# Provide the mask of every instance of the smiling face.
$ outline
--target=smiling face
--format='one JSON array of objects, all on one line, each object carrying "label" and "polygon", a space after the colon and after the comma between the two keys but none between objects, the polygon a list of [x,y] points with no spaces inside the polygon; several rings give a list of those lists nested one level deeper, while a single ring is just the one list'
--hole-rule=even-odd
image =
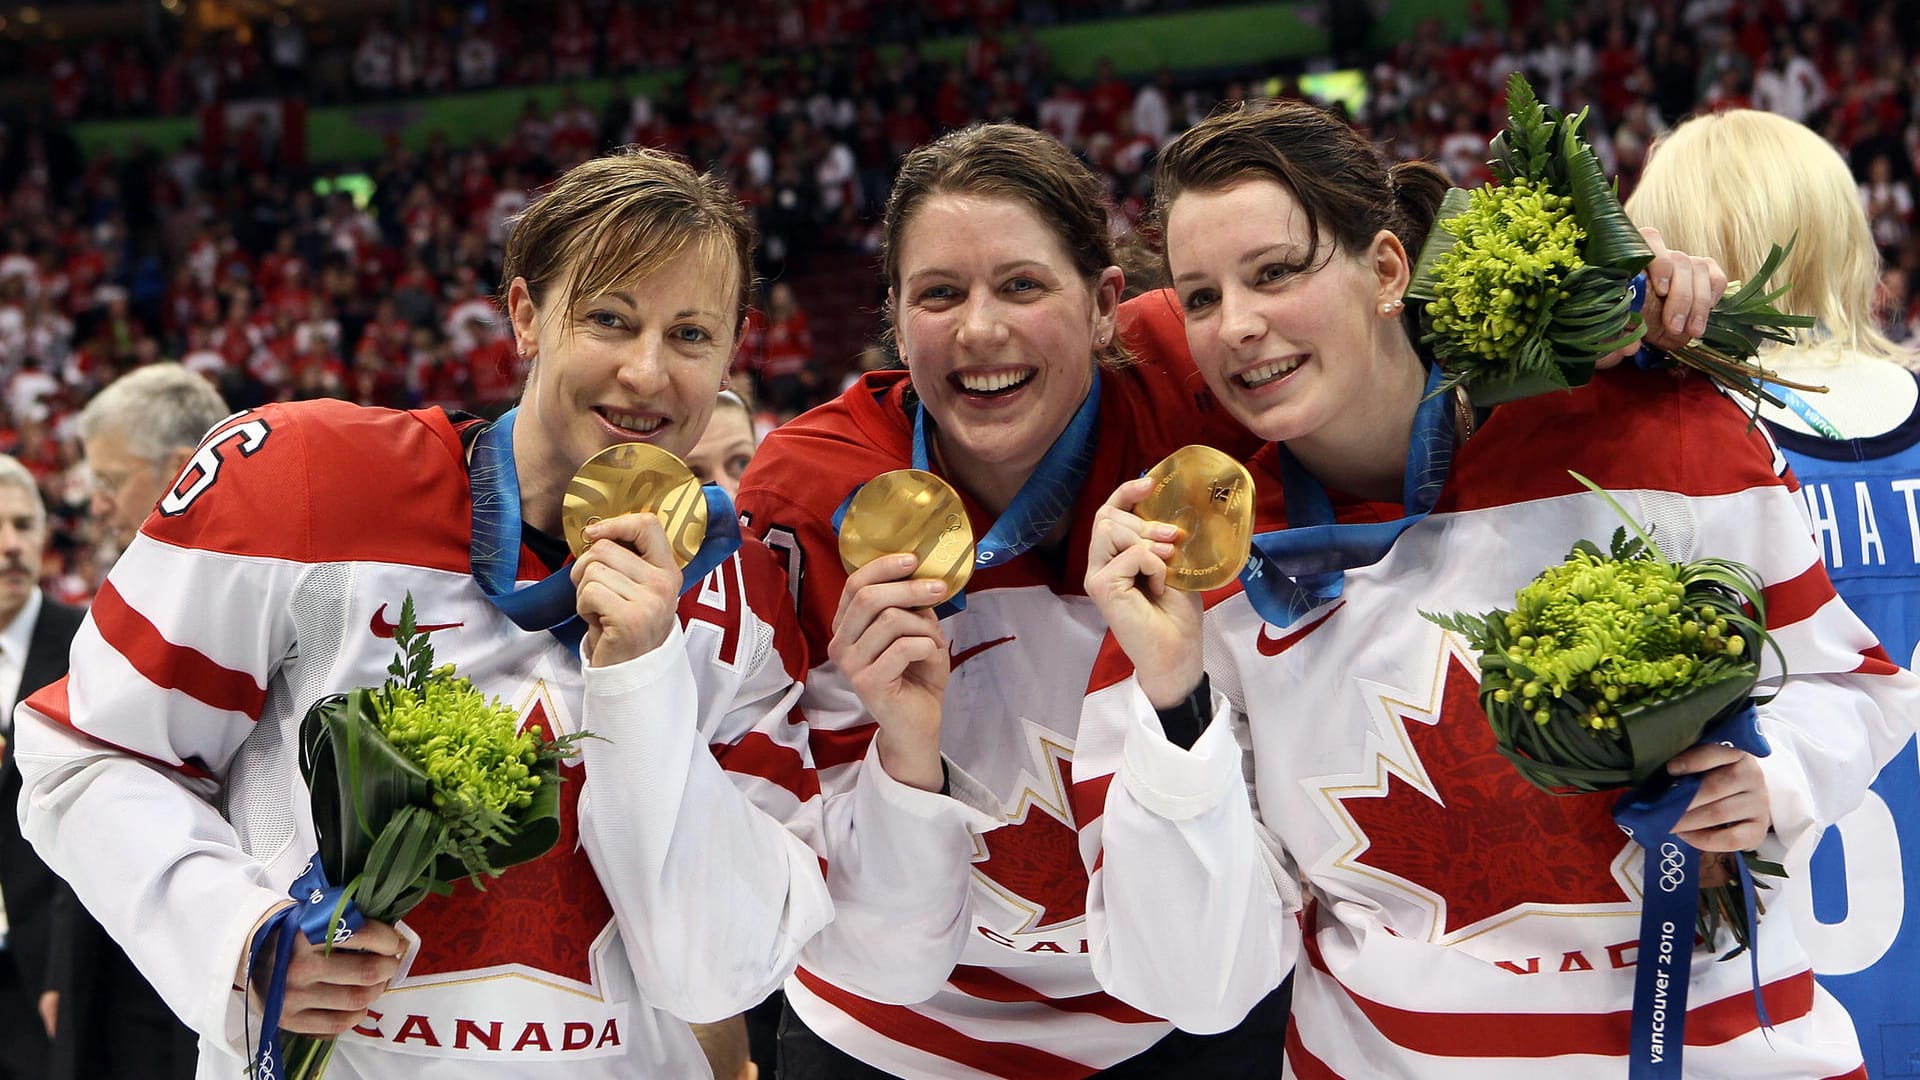
[{"label": "smiling face", "polygon": [[592,454],[621,442],[647,442],[685,458],[699,441],[711,415],[734,345],[738,272],[731,257],[714,245],[692,242],[646,277],[563,309],[567,288],[554,288],[537,303],[523,278],[515,278],[509,289],[510,313],[518,348],[533,360],[514,433],[514,454],[526,520],[545,530],[557,525],[565,486],[575,471]]},{"label": "smiling face", "polygon": [[978,497],[1000,509],[1032,471],[1081,405],[1092,384],[1094,349],[1112,336],[1123,275],[1110,266],[1092,283],[1077,271],[1066,247],[1031,208],[1013,199],[939,192],[928,196],[908,219],[898,246],[898,277],[890,297],[901,350],[916,391],[938,427],[937,447],[947,472]]},{"label": "smiling face", "polygon": [[1337,431],[1337,426],[1375,413],[1392,396],[1382,391],[1405,381],[1404,333],[1381,305],[1399,298],[1405,289],[1408,269],[1404,248],[1384,230],[1358,256],[1322,236],[1315,266],[1305,264],[1314,239],[1299,203],[1285,187],[1270,179],[1245,179],[1221,189],[1192,189],[1179,194],[1167,212],[1166,239],[1169,267],[1186,316],[1186,337],[1196,365],[1219,400],[1248,428],[1267,440],[1306,444]]}]

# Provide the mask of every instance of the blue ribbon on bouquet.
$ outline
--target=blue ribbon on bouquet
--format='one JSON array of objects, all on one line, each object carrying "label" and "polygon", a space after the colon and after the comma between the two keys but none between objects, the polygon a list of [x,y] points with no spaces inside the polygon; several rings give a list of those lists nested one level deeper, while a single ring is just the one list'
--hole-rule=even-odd
[{"label": "blue ribbon on bouquet", "polygon": [[[1791,388],[1757,379],[1755,385],[1769,388],[1769,392],[1806,423],[1810,429],[1824,438],[1839,441],[1846,437],[1803,396]],[[1642,369],[1665,368],[1673,365],[1659,351],[1643,344],[1633,357],[1634,364]],[[1641,313],[1647,289],[1646,274],[1636,274],[1629,285],[1631,311]]]},{"label": "blue ribbon on bouquet", "polygon": [[251,1080],[276,1080],[281,1075],[283,1056],[278,1024],[283,1010],[288,975],[297,931],[313,944],[345,945],[366,920],[352,900],[343,898],[346,887],[330,885],[316,853],[287,890],[296,903],[272,914],[254,934],[249,950],[247,976],[249,988],[263,953],[271,942],[275,952],[263,997],[262,1038],[258,1052],[251,1055],[248,1073]]},{"label": "blue ribbon on bouquet", "polygon": [[1428,371],[1425,394],[1416,412],[1407,458],[1403,495],[1404,517],[1388,522],[1337,524],[1331,501],[1321,484],[1281,444],[1276,448],[1282,469],[1288,528],[1253,535],[1249,559],[1238,576],[1254,609],[1267,623],[1283,629],[1311,610],[1342,595],[1345,570],[1378,562],[1402,533],[1423,519],[1436,503],[1450,469],[1456,439],[1452,393],[1436,393],[1444,373],[1436,363]]},{"label": "blue ribbon on bouquet", "polygon": [[[1699,901],[1699,851],[1673,835],[1673,828],[1700,789],[1701,774],[1673,777],[1662,771],[1620,797],[1612,814],[1617,825],[1643,847],[1643,901],[1630,1035],[1629,1080],[1678,1080],[1681,1076],[1694,934]],[[1757,728],[1752,704],[1709,724],[1699,743],[1720,743],[1763,758],[1771,749]],[[1756,1011],[1762,1028],[1771,1028],[1760,987],[1756,889],[1743,857],[1734,856],[1747,922],[1754,935],[1749,953]]]},{"label": "blue ribbon on bouquet", "polygon": [[[1070,511],[1086,480],[1096,449],[1101,387],[1097,368],[1085,399],[1002,514],[975,544],[975,570],[1002,565],[1025,553],[1049,534]],[[930,443],[926,408],[922,404],[915,408],[911,468],[930,472]],[[964,590],[935,607],[936,616],[943,619],[966,608]],[[831,517],[836,536],[853,499],[860,490],[857,486],[842,502]]]},{"label": "blue ribbon on bouquet", "polygon": [[[493,604],[525,631],[546,630],[577,651],[586,626],[577,613],[575,590],[569,570],[563,567],[528,588],[516,589],[522,529],[519,489],[511,444],[517,406],[483,429],[473,445],[469,464],[472,507],[470,558],[473,577]],[[683,594],[737,551],[741,543],[737,513],[728,495],[714,483],[702,486],[708,512],[707,532],[693,560],[683,570]]]}]

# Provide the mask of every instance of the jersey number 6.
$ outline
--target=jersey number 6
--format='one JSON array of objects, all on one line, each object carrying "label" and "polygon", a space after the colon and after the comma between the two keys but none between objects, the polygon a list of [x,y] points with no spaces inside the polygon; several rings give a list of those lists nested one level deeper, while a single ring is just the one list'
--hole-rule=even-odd
[{"label": "jersey number 6", "polygon": [[223,460],[222,447],[235,441],[242,456],[250,456],[262,446],[271,430],[264,420],[256,418],[228,426],[216,426],[215,433],[203,442],[174,484],[159,501],[158,508],[164,516],[171,517],[184,513],[198,497],[214,484]]}]

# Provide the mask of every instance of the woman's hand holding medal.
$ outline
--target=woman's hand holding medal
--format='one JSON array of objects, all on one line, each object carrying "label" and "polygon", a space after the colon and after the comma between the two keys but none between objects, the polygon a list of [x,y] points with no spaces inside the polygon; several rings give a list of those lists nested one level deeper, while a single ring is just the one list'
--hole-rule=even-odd
[{"label": "woman's hand holding medal", "polygon": [[1188,698],[1203,675],[1200,598],[1193,594],[1229,583],[1247,560],[1252,526],[1252,483],[1244,467],[1208,447],[1190,446],[1175,452],[1144,476],[1119,487],[1095,516],[1085,587],[1133,663],[1142,689],[1157,708],[1168,708]]},{"label": "woman's hand holding medal", "polygon": [[627,443],[612,447],[587,460],[570,483],[563,504],[563,527],[576,558],[571,570],[578,612],[588,625],[581,652],[592,668],[625,662],[651,651],[666,640],[677,617],[683,567],[691,560],[706,532],[706,506],[699,484],[678,458],[649,444]]},{"label": "woman's hand holding medal", "polygon": [[937,476],[917,470],[896,470],[867,482],[849,504],[839,530],[842,561],[850,573],[835,618],[828,656],[846,676],[879,729],[876,738],[882,766],[898,781],[927,790],[939,790],[945,783],[939,741],[943,701],[950,672],[949,644],[934,608],[963,588],[972,571],[974,555],[971,527],[958,495]]}]

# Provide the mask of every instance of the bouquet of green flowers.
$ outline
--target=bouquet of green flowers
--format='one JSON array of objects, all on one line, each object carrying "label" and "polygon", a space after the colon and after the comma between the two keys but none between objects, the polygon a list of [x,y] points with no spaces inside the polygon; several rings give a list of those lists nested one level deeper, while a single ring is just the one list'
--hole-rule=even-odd
[{"label": "bouquet of green flowers", "polygon": [[[345,941],[358,916],[388,922],[401,919],[430,894],[446,895],[462,877],[484,889],[483,879],[546,853],[559,837],[559,763],[572,755],[582,734],[542,740],[541,732],[517,730],[516,711],[484,695],[449,665],[437,666],[427,632],[417,631],[413,601],[407,596],[394,635],[400,650],[383,685],[326,698],[310,708],[301,725],[301,769],[309,789],[319,849],[312,896],[297,897],[325,908],[310,914],[305,926],[325,926],[325,941]],[[296,1080],[317,1080],[328,1068],[334,1040],[285,1032],[285,1075]],[[269,1036],[255,1065],[255,1074],[273,1073]],[[277,1020],[277,1005],[269,1005],[268,1025]]]},{"label": "bouquet of green flowers", "polygon": [[[1424,302],[1422,342],[1431,347],[1446,373],[1440,391],[1463,385],[1475,403],[1484,406],[1585,384],[1599,359],[1640,340],[1644,330],[1633,301],[1633,282],[1654,253],[1628,219],[1589,142],[1579,133],[1587,111],[1569,117],[1538,101],[1526,80],[1516,72],[1508,82],[1509,125],[1490,144],[1496,185],[1448,191],[1414,269],[1406,296]],[[1674,361],[1751,400],[1781,404],[1765,383],[1805,390],[1821,389],[1783,381],[1754,361],[1761,340],[1791,343],[1791,329],[1812,326],[1813,318],[1783,314],[1772,306],[1786,288],[1764,288],[1786,253],[1776,245],[1752,281],[1731,288],[1714,307],[1704,337],[1669,352]]]},{"label": "bouquet of green flowers", "polygon": [[[1668,559],[1613,499],[1586,478],[1573,473],[1627,521],[1604,552],[1590,540],[1577,541],[1563,563],[1547,568],[1516,593],[1514,609],[1423,617],[1463,636],[1479,654],[1480,700],[1500,752],[1535,786],[1556,795],[1630,788],[1661,780],[1667,760],[1701,741],[1703,731],[1752,704],[1759,673],[1759,648],[1779,648],[1765,628],[1761,583],[1746,565],[1712,557],[1679,564]],[[1723,960],[1751,946],[1751,929],[1737,884],[1710,884],[1701,893],[1698,928],[1708,941],[1722,925],[1731,927],[1738,945]],[[1749,871],[1784,877],[1784,868],[1744,853]]]}]

